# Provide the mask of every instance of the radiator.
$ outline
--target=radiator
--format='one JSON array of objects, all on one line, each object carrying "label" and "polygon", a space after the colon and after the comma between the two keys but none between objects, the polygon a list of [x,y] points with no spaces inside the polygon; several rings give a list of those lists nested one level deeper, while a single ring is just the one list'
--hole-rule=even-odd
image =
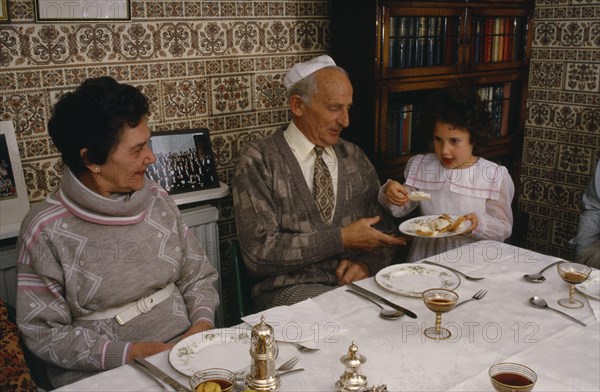
[{"label": "radiator", "polygon": [[[214,285],[219,295],[220,303],[215,315],[215,326],[219,327],[222,326],[223,316],[223,300],[220,277],[221,273],[219,251],[219,241],[217,219],[218,221],[218,210],[212,206],[201,206],[182,210],[182,215],[185,222],[193,231],[196,238],[203,246],[211,264],[219,273],[219,278]],[[15,306],[16,304],[16,286],[17,282],[16,273],[16,262],[17,258],[15,245],[8,245],[10,246],[0,247],[0,297],[5,302]]]}]

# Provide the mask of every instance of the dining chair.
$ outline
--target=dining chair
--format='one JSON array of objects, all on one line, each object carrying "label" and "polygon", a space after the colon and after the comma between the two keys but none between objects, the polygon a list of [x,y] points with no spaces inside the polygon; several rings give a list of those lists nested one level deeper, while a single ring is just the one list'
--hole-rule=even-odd
[{"label": "dining chair", "polygon": [[233,284],[234,306],[233,316],[240,322],[242,322],[241,318],[248,314],[253,313],[253,304],[251,296],[251,290],[254,280],[247,272],[246,267],[243,260],[238,239],[232,239],[231,244],[230,257],[232,265]]}]

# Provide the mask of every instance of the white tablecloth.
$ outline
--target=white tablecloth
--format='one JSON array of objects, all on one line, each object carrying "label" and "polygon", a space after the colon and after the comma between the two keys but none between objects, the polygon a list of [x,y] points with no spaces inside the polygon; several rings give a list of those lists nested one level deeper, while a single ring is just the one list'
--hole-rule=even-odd
[{"label": "white tablecloth", "polygon": [[[281,391],[332,391],[344,368],[339,359],[354,340],[368,362],[361,368],[370,385],[386,384],[389,391],[493,391],[487,373],[489,367],[496,362],[506,361],[523,363],[535,370],[538,375],[535,391],[600,391],[600,327],[590,306],[600,307],[600,302],[577,295],[585,304],[584,308],[576,310],[563,309],[555,302],[568,294],[568,285],[559,278],[555,266],[545,272],[546,282],[538,284],[527,282],[521,277],[525,273],[534,273],[558,259],[497,242],[483,241],[435,256],[429,260],[447,264],[469,274],[486,277],[479,282],[463,280],[455,291],[465,300],[482,288],[489,291],[482,300],[473,301],[443,315],[443,324],[454,333],[450,340],[436,341],[423,337],[423,329],[434,324],[434,314],[425,307],[421,299],[401,296],[385,291],[371,278],[361,281],[360,285],[414,311],[418,319],[403,318],[393,321],[377,318],[378,308],[340,288],[313,299],[316,304],[335,318],[346,331],[328,336],[315,336],[312,343],[321,348],[317,353],[296,353],[301,356],[300,366],[307,370],[282,377]],[[146,376],[130,366],[122,366],[59,389],[65,391],[161,391],[160,387]],[[551,306],[564,310],[589,325],[583,327],[553,311],[534,308],[527,301],[533,295],[543,296]],[[148,359],[186,385],[187,379],[169,366],[166,352]]]}]

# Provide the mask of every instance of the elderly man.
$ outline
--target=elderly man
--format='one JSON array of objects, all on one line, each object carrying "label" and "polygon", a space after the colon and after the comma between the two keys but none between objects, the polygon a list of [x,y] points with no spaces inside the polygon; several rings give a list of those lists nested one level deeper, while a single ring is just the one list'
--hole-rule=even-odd
[{"label": "elderly man", "polygon": [[377,230],[374,225],[391,232],[394,227],[377,202],[379,183],[377,174],[366,156],[360,148],[340,138],[341,131],[349,125],[349,110],[352,104],[353,89],[346,72],[337,66],[329,56],[320,56],[308,62],[297,64],[285,75],[284,83],[287,89],[293,120],[284,131],[278,131],[268,137],[248,143],[240,154],[234,177],[233,192],[236,222],[245,263],[252,274],[259,278],[252,293],[256,310],[295,303],[376,273],[391,262],[395,245],[405,245],[404,239]]}]

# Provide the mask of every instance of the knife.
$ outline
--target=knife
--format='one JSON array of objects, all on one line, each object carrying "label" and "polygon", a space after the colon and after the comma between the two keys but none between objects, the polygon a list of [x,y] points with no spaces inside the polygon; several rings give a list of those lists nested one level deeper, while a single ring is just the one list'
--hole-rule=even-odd
[{"label": "knife", "polygon": [[404,312],[408,316],[412,318],[417,318],[417,315],[413,312],[384,298],[353,283],[349,283],[348,286],[356,291],[358,291],[366,295],[387,305],[397,310]]},{"label": "knife", "polygon": [[180,383],[174,379],[166,373],[151,363],[143,358],[139,357],[135,357],[134,361],[140,365],[142,365],[139,368],[150,374],[152,376],[169,385],[174,388],[178,392],[191,392],[191,390]]}]

